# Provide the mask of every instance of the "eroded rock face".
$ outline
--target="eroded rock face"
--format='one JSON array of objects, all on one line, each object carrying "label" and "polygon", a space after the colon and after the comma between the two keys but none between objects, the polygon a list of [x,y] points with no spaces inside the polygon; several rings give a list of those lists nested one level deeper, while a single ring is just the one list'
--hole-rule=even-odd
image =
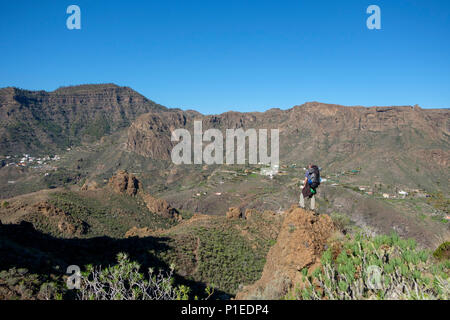
[{"label": "eroded rock face", "polygon": [[[39,151],[42,144],[48,148],[56,150],[64,147],[65,139],[57,138],[45,125],[50,124],[52,128],[57,128],[63,134],[74,141],[94,138],[97,139],[110,132],[128,125],[140,115],[148,112],[157,110],[162,112],[167,109],[153,102],[128,87],[122,87],[112,84],[100,84],[98,85],[84,85],[60,88],[52,92],[23,90],[16,88],[0,88],[0,150],[5,151],[9,154]],[[22,123],[27,123],[27,129],[18,136],[7,128],[20,125]],[[26,138],[32,136],[32,144],[25,144]],[[45,120],[44,125],[37,125],[41,120]]]},{"label": "eroded rock face", "polygon": [[181,111],[178,112],[156,113],[150,113],[142,115],[135,121],[131,125],[128,130],[128,134],[127,149],[140,155],[160,160],[171,160],[171,148],[178,142],[171,142],[171,135],[173,130],[186,127],[188,116]]},{"label": "eroded rock face", "polygon": [[226,214],[226,217],[229,219],[239,219],[242,215],[240,209],[235,207],[231,207]]},{"label": "eroded rock face", "polygon": [[299,208],[293,207],[285,213],[285,217],[276,243],[269,251],[264,269],[260,280],[252,285],[246,287],[236,295],[236,299],[278,299],[286,294],[291,287],[301,281],[301,270],[304,268],[313,268],[318,265],[321,254],[325,250],[328,238],[336,231],[332,219],[327,215],[314,216],[313,212]]},{"label": "eroded rock face", "polygon": [[261,214],[258,210],[252,209],[246,209],[245,212],[245,219],[251,219],[256,217],[256,216]]},{"label": "eroded rock face", "polygon": [[[217,115],[203,115],[190,111],[170,110],[166,112],[152,112],[141,116],[133,122],[128,131],[127,150],[152,159],[171,161],[171,152],[177,143],[170,140],[173,129],[187,129],[190,133],[193,142],[193,125],[195,120],[201,120],[203,132],[212,128],[220,130],[225,140],[227,129],[279,129],[280,155],[280,162],[291,163],[308,163],[312,161],[319,163],[330,163],[330,155],[341,155],[333,163],[333,170],[347,170],[351,168],[365,167],[364,176],[371,177],[375,175],[392,174],[396,180],[406,184],[412,181],[417,167],[432,173],[422,176],[421,184],[433,183],[433,174],[437,176],[449,166],[450,152],[447,148],[450,131],[449,110],[427,109],[409,106],[381,107],[352,107],[314,102],[309,102],[286,110],[272,109],[265,112],[254,112],[250,113],[228,112]],[[385,163],[393,160],[400,166],[410,167],[409,162],[404,159],[418,159],[420,163],[414,165],[409,173],[405,174],[395,168],[387,170]],[[368,160],[375,165],[367,166]],[[174,177],[168,176],[169,183]]]},{"label": "eroded rock face", "polygon": [[[423,136],[425,140],[429,142],[442,143],[444,137],[450,133],[449,110],[428,110],[409,106],[387,107],[347,107],[338,105],[315,102],[309,102],[300,106],[296,106],[288,110],[272,109],[262,113],[255,112],[251,113],[227,112],[219,115],[203,115],[189,111],[176,111],[149,113],[141,116],[133,122],[128,131],[128,138],[127,149],[149,158],[170,160],[170,152],[174,144],[170,139],[172,131],[179,128],[188,129],[192,134],[193,122],[201,119],[203,131],[212,128],[222,130],[240,128],[246,129],[253,128],[275,128],[280,129],[280,136],[301,136],[309,144],[329,145],[330,151],[350,153],[370,150],[378,146],[386,148],[384,136],[373,134],[384,132],[391,135],[394,130],[400,136],[412,136],[420,132],[419,136]],[[406,137],[401,143],[415,145],[421,148],[430,144],[417,140],[411,141]],[[370,138],[373,145],[368,147],[366,142]],[[280,139],[281,144],[289,142],[285,139]],[[411,128],[415,128],[417,132],[410,132]],[[393,145],[394,151],[399,146]],[[299,147],[304,150],[304,145]]]},{"label": "eroded rock face", "polygon": [[181,216],[178,211],[178,210],[170,206],[165,200],[156,198],[148,194],[141,194],[141,196],[145,203],[147,207],[150,211],[160,215],[167,218],[173,218],[177,220],[181,220]]},{"label": "eroded rock face", "polygon": [[135,196],[138,192],[141,187],[139,180],[133,175],[124,170],[119,170],[115,175],[111,177],[108,183],[109,187],[116,193],[125,193],[131,196]]},{"label": "eroded rock face", "polygon": [[98,188],[98,183],[94,181],[91,181],[87,180],[83,185],[81,188],[82,191],[86,191],[99,189]]},{"label": "eroded rock face", "polygon": [[177,209],[173,208],[167,201],[154,197],[143,190],[142,185],[135,175],[133,175],[124,170],[119,170],[115,175],[110,178],[108,185],[115,193],[122,194],[126,194],[130,196],[134,196],[139,195],[145,203],[148,209],[152,212],[160,215],[167,218],[172,218],[177,220],[181,220],[182,218]]}]

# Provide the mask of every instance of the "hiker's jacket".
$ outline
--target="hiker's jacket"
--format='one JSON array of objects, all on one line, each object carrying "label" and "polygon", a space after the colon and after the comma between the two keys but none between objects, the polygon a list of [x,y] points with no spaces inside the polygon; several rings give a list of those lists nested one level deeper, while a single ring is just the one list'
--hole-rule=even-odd
[{"label": "hiker's jacket", "polygon": [[312,174],[314,173],[314,169],[312,168],[308,168],[305,174],[305,176],[307,179],[309,185],[313,184],[312,183]]}]

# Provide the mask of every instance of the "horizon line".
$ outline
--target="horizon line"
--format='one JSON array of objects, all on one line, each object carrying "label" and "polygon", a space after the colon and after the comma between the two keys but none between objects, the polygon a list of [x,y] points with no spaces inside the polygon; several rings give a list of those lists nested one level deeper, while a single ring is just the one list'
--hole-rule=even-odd
[{"label": "horizon line", "polygon": [[340,107],[351,108],[418,108],[425,110],[448,110],[450,107],[423,107],[417,104],[413,105],[409,104],[399,105],[366,105],[358,104],[350,105],[335,103],[323,102],[316,100],[306,101],[301,104],[293,104],[292,106],[284,108],[278,107],[266,107],[266,109],[262,111],[254,110],[256,111],[247,111],[243,112],[232,109],[230,109],[221,113],[202,113],[190,107],[171,107],[155,101],[129,86],[117,84],[113,82],[105,82],[103,83],[85,83],[70,85],[66,85],[60,86],[53,90],[37,89],[30,89],[13,86],[0,87],[0,90],[13,89],[37,93],[39,92],[52,93],[57,93],[58,90],[80,87],[99,87],[112,88],[112,87],[132,90],[142,96],[146,99],[157,104],[167,108],[168,109],[197,112],[203,115],[210,115],[221,114],[230,112],[241,113],[264,113],[273,110],[279,110],[286,111],[291,109],[309,104],[317,104]]}]

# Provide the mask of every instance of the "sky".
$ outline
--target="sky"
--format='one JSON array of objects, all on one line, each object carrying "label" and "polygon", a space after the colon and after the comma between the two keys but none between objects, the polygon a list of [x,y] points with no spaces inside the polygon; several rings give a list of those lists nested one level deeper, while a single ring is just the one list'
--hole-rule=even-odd
[{"label": "sky", "polygon": [[[450,108],[450,0],[331,0],[259,1],[237,0],[132,1],[70,0],[10,1],[0,0],[0,87],[12,86],[32,90],[54,90],[61,86],[91,83],[112,83],[130,87],[152,100],[168,107],[196,110],[205,114],[213,114],[228,111],[264,111],[271,108],[285,109],[311,101],[349,105],[419,105],[424,108]],[[81,11],[81,29],[68,30],[66,22],[70,15],[66,12],[68,5],[78,5]],[[367,29],[366,21],[371,14],[365,12],[370,4],[380,7],[381,29]]]}]

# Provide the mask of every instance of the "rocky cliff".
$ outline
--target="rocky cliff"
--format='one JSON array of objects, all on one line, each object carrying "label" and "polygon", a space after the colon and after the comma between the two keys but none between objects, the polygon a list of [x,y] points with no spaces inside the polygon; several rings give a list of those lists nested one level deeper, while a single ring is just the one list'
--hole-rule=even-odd
[{"label": "rocky cliff", "polygon": [[12,87],[0,89],[0,148],[3,154],[41,152],[49,150],[53,151],[76,144],[85,140],[92,141],[121,128],[127,127],[132,121],[140,115],[155,110],[162,111],[166,109],[127,87],[122,87],[112,84],[105,84],[101,85],[85,85],[70,87],[64,87],[51,92],[24,90]]},{"label": "rocky cliff", "polygon": [[222,130],[237,128],[250,129],[280,129],[280,164],[304,164],[310,162],[318,163],[330,172],[339,172],[362,167],[361,181],[382,180],[386,185],[402,184],[410,187],[437,186],[448,189],[450,157],[450,109],[422,109],[417,106],[365,107],[357,106],[352,107],[314,102],[309,102],[286,110],[272,109],[265,112],[228,112],[217,115],[203,115],[197,112],[166,108],[156,104],[129,88],[109,84],[99,85],[86,85],[61,88],[52,92],[23,90],[15,88],[0,89],[0,148],[3,154],[38,153],[54,151],[86,141],[93,141],[111,133],[123,134],[126,150],[152,160],[170,161],[170,155],[175,143],[171,141],[171,132],[181,127],[192,131],[194,120],[202,120],[204,131],[210,128]]},{"label": "rocky cliff", "polygon": [[[450,133],[450,113],[448,109],[425,110],[418,107],[403,106],[397,107],[350,107],[312,102],[286,110],[274,109],[261,113],[249,113],[229,112],[218,115],[212,115],[204,116],[180,111],[174,112],[146,114],[138,118],[131,126],[128,132],[128,148],[142,155],[154,158],[166,159],[173,145],[170,141],[170,132],[177,128],[193,129],[193,120],[201,120],[203,124],[203,131],[213,127],[221,130],[239,128],[269,129],[278,128],[283,138],[279,143],[286,144],[294,141],[307,149],[305,142],[310,146],[315,146],[330,152],[355,152],[368,149],[372,146],[386,146],[389,152],[399,146],[405,148],[420,145],[419,147],[448,145]],[[448,165],[448,153],[443,150],[440,157],[443,165]],[[388,145],[393,138],[398,142],[398,146]]]},{"label": "rocky cliff", "polygon": [[285,215],[283,223],[275,245],[269,250],[261,278],[255,283],[242,289],[236,296],[237,300],[254,299],[279,299],[286,295],[289,289],[301,282],[301,271],[305,268],[312,270],[318,266],[320,257],[322,253],[327,247],[327,241],[336,230],[332,221],[328,215],[315,216],[313,212],[293,207],[285,213]]},{"label": "rocky cliff", "polygon": [[192,134],[193,120],[202,120],[203,131],[212,128],[220,129],[225,136],[225,130],[237,128],[271,129],[275,128],[280,130],[280,160],[282,164],[316,162],[331,171],[342,171],[357,168],[364,168],[364,179],[369,181],[375,176],[387,178],[386,183],[392,184],[398,181],[403,184],[418,185],[434,185],[437,180],[445,184],[447,179],[441,179],[442,171],[447,172],[450,164],[450,111],[446,109],[422,109],[418,106],[378,107],[350,107],[312,102],[286,110],[272,109],[262,113],[255,112],[251,113],[228,112],[223,114],[203,116],[197,113],[178,111],[146,114],[135,120],[128,130],[128,150],[152,159],[170,160],[170,153],[174,145],[170,140],[171,131],[178,128],[187,128]]}]

